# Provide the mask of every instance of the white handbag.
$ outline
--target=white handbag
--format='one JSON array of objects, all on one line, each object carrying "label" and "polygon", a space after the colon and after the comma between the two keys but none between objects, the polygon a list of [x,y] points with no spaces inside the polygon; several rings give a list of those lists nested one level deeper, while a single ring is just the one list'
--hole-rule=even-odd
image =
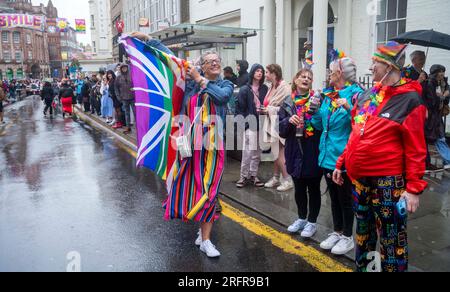
[{"label": "white handbag", "polygon": [[176,139],[176,144],[181,160],[192,157],[192,144],[190,140],[191,134],[194,126],[197,122],[198,118],[200,117],[206,103],[209,97],[210,96],[207,96],[202,106],[196,115],[193,122],[190,127],[189,131],[186,135],[182,135]]},{"label": "white handbag", "polygon": [[192,153],[191,144],[187,136],[181,136],[176,139],[176,141],[177,149],[179,153],[181,160],[192,157]]}]

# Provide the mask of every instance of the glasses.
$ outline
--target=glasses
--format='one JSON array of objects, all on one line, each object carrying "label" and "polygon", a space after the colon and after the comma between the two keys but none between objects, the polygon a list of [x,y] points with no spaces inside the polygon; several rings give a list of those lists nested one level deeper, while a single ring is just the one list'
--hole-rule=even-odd
[{"label": "glasses", "polygon": [[206,60],[202,63],[205,65],[212,65],[217,64],[215,65],[220,65],[222,60],[220,59],[215,59],[211,60]]}]

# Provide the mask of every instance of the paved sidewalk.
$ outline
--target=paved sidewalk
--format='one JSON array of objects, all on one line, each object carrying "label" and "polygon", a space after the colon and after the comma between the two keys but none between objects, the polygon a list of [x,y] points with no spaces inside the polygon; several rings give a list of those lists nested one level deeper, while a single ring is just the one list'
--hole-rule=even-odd
[{"label": "paved sidewalk", "polygon": [[[412,271],[450,271],[450,172],[443,172],[427,176],[426,180],[430,183],[430,187],[422,196],[421,206],[419,211],[409,219],[410,262]],[[279,223],[287,228],[290,224],[298,218],[296,205],[293,191],[282,193],[272,190],[249,187],[242,189],[237,189],[235,183],[239,177],[240,162],[228,158],[222,188],[222,192],[230,198]],[[313,240],[319,242],[325,239],[332,230],[333,223],[331,213],[330,200],[328,194],[324,193],[322,197],[322,207],[318,222],[318,232]],[[272,164],[265,162],[260,165],[260,179],[266,181],[270,179],[272,174]],[[325,182],[322,182],[322,192],[326,192],[327,188]],[[354,258],[353,251],[347,257]]]},{"label": "paved sidewalk", "polygon": [[[450,271],[450,172],[446,171],[425,177],[430,184],[429,188],[422,196],[421,207],[417,213],[410,217],[409,226],[410,256],[411,271]],[[249,187],[242,189],[236,189],[235,182],[239,179],[240,167],[240,162],[228,157],[221,191],[224,196],[270,219],[287,228],[297,217],[297,210],[293,191],[282,193],[272,190]],[[323,194],[322,199],[322,208],[318,222],[319,228],[318,232],[312,240],[318,242],[323,241],[332,230],[333,223],[331,214],[330,201],[324,181],[322,187]],[[136,145],[135,131],[130,135],[123,134],[123,130],[114,130],[105,123],[101,118],[87,114],[95,123],[103,129],[116,134],[130,143]],[[260,179],[266,181],[270,179],[272,174],[272,163],[265,162],[260,165]],[[442,163],[436,156],[436,152],[431,148],[434,163]],[[346,256],[353,259],[353,251]],[[302,241],[298,234],[297,238]]]}]

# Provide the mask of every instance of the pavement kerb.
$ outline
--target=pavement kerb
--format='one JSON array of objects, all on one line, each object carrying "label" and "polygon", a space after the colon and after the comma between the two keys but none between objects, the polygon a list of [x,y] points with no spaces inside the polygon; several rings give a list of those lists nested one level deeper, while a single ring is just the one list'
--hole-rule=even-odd
[{"label": "pavement kerb", "polygon": [[[101,131],[103,131],[115,137],[127,147],[125,150],[132,154],[134,154],[130,152],[137,150],[136,142],[132,140],[129,136],[125,135],[119,131],[113,129],[108,126],[104,125],[104,122],[100,119],[85,112],[76,105],[74,108],[74,114],[84,122],[93,127]],[[269,215],[256,209],[225,193],[222,191],[219,193],[231,201],[265,218],[282,227],[288,227],[283,223]],[[331,258],[329,254],[323,253],[324,257]],[[348,260],[353,261],[352,257],[344,256]],[[310,240],[313,242],[319,244],[318,240]],[[291,235],[286,234],[287,237]],[[318,249],[317,252],[321,253]],[[129,149],[133,151],[129,151]]]},{"label": "pavement kerb", "polygon": [[128,147],[135,151],[137,151],[137,146],[134,141],[119,131],[113,129],[105,125],[104,124],[100,119],[94,116],[85,113],[77,107],[74,107],[74,114],[83,121],[91,126],[107,133],[116,137],[119,141],[123,143]]},{"label": "pavement kerb", "polygon": [[[80,119],[91,126],[114,136],[117,138],[128,147],[135,151],[137,150],[137,146],[133,140],[119,131],[114,130],[109,127],[104,125],[103,121],[96,117],[85,113],[77,107],[75,107],[74,112]],[[259,215],[260,215],[282,227],[288,228],[286,224],[281,222],[268,214],[264,213],[253,207],[221,191],[220,193],[231,201],[240,205]]]}]

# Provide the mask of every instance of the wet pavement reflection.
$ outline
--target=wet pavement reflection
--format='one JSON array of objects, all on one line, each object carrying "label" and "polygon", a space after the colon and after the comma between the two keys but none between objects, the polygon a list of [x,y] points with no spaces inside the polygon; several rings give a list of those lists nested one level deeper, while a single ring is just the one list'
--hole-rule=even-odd
[{"label": "wet pavement reflection", "polygon": [[314,271],[311,267],[296,256],[285,254],[268,242],[225,218],[217,224],[213,239],[222,252],[222,257],[217,260],[207,259],[194,245],[197,229],[196,224],[184,224],[180,222],[164,222],[162,204],[165,194],[164,185],[147,170],[136,169],[135,162],[128,153],[120,148],[115,140],[78,121],[58,117],[53,120],[42,117],[43,108],[39,98],[30,98],[8,108],[6,114],[8,124],[0,135],[0,271],[65,271],[70,260],[66,257],[71,251],[81,255],[81,271],[231,271],[235,272],[256,271]]}]

